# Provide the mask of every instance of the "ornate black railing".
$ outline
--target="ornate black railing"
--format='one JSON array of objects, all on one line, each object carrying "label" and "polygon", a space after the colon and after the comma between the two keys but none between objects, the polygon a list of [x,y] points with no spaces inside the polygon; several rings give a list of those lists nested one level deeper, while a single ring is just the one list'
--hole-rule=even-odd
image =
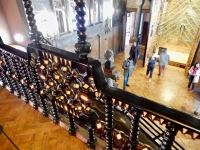
[{"label": "ornate black railing", "polygon": [[[87,55],[91,50],[90,44],[86,42],[85,14],[84,10],[85,4],[83,0],[76,1],[76,11],[78,41],[75,45],[75,51],[77,54],[51,46],[49,42],[43,38],[42,34],[37,29],[36,22],[30,0],[23,0],[29,26],[30,30],[29,36],[33,43],[28,45],[27,49],[27,53],[25,53],[1,43],[0,46],[0,84],[18,97],[22,99],[36,110],[38,110],[51,119],[55,123],[67,128],[70,135],[76,135],[78,128],[84,128],[87,132],[87,136],[84,140],[89,148],[93,148],[97,146],[109,150],[114,148],[121,149],[152,149],[148,145],[142,144],[138,137],[140,133],[140,128],[148,130],[148,126],[153,127],[143,120],[147,118],[153,122],[157,121],[161,124],[165,124],[166,128],[165,132],[162,131],[152,139],[154,141],[160,139],[159,146],[161,150],[169,150],[172,146],[176,149],[184,149],[182,148],[177,148],[173,143],[178,131],[180,131],[184,134],[190,134],[193,139],[200,138],[200,119],[188,114],[166,106],[117,88],[108,86],[102,68],[101,63],[97,60],[87,57]],[[119,121],[118,117],[124,118],[124,123]],[[105,142],[105,146],[99,143]]]},{"label": "ornate black railing", "polygon": [[[31,104],[35,110],[36,109],[42,112],[44,116],[48,116],[52,119],[54,123],[62,123],[67,124],[64,120],[68,119],[69,127],[69,133],[75,135],[78,126],[87,129],[88,138],[87,143],[88,147],[94,147],[95,145],[96,138],[103,140],[106,144],[106,149],[118,148],[125,149],[134,149],[138,147],[139,141],[138,135],[141,127],[143,128],[149,124],[143,120],[146,118],[154,122],[159,122],[162,124],[166,124],[166,132],[161,131],[160,135],[154,138],[155,141],[157,137],[160,141],[160,149],[171,149],[171,147],[177,132],[180,131],[184,134],[190,134],[193,139],[199,138],[200,125],[199,127],[200,119],[188,114],[165,106],[147,99],[122,90],[120,89],[108,86],[105,79],[101,64],[99,61],[88,58],[88,62],[81,62],[76,54],[50,46],[41,43],[39,48],[34,45],[29,45],[27,49],[27,58],[25,54],[18,56],[17,50],[5,45],[0,45],[1,57],[1,85],[5,87],[17,96],[22,98],[27,103]],[[125,131],[116,124],[116,117],[113,115],[117,112],[128,117],[130,122],[129,126],[126,131]],[[177,144],[174,149],[185,149],[183,148],[177,148]]]}]

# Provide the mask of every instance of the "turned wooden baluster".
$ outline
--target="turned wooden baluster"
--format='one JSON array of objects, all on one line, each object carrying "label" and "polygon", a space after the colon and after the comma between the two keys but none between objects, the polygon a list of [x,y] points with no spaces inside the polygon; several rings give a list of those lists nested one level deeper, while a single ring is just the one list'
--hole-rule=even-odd
[{"label": "turned wooden baluster", "polygon": [[3,71],[1,71],[0,74],[0,80],[1,80],[3,84],[2,85],[3,89],[7,84],[7,80],[5,75]]},{"label": "turned wooden baluster", "polygon": [[85,22],[86,22],[84,18],[86,13],[85,10],[85,4],[84,0],[74,0],[74,1],[76,4],[75,10],[77,14],[76,15],[77,25],[77,29],[78,41],[75,45],[75,51],[78,55],[79,56],[79,60],[83,62],[87,62],[88,60],[87,56],[91,51],[91,45],[87,42],[86,41],[87,35],[85,34],[86,32]]},{"label": "turned wooden baluster", "polygon": [[70,135],[74,135],[77,128],[75,124],[74,116],[68,112],[67,111],[67,115],[69,123],[69,130],[68,131]]},{"label": "turned wooden baluster", "polygon": [[41,89],[40,92],[40,97],[43,108],[43,113],[42,111],[43,116],[47,117],[48,115],[48,110],[46,97],[45,93],[46,93],[44,89]]},{"label": "turned wooden baluster", "polygon": [[105,127],[106,143],[106,150],[112,150],[113,148],[113,138],[112,136],[113,126],[114,128],[113,123],[113,113],[114,107],[112,102],[112,98],[108,97],[106,98],[105,99]]},{"label": "turned wooden baluster", "polygon": [[88,137],[87,146],[90,148],[94,148],[94,144],[96,140],[95,136],[94,135],[94,127],[92,126],[90,127],[89,127],[87,131],[88,131]]},{"label": "turned wooden baluster", "polygon": [[22,67],[24,75],[24,80],[26,81],[23,81],[27,83],[25,83],[26,85],[25,87],[24,85],[25,97],[25,103],[28,103],[31,98],[29,94],[30,93],[33,91],[29,90],[29,88],[27,86],[31,83],[30,80],[31,80],[28,68],[28,63],[29,62],[25,61],[22,63]]},{"label": "turned wooden baluster", "polygon": [[84,125],[87,129],[88,135],[87,146],[90,148],[94,148],[95,146],[94,144],[96,140],[94,133],[94,129],[97,121],[99,119],[99,115],[97,114],[95,110],[91,109],[90,111],[85,111],[81,113],[80,114],[80,119],[83,120],[84,120]]},{"label": "turned wooden baluster", "polygon": [[6,76],[7,78],[8,84],[10,88],[10,93],[13,93],[15,89],[15,86],[12,78],[11,77],[11,73],[12,69],[11,68],[12,66],[11,61],[7,55],[7,53],[6,55],[4,52],[3,57],[5,61]]},{"label": "turned wooden baluster", "polygon": [[131,110],[132,117],[131,120],[131,125],[129,137],[129,149],[132,150],[136,150],[137,145],[139,141],[139,137],[138,137],[140,129],[140,121],[142,113],[142,110],[132,107]]},{"label": "turned wooden baluster", "polygon": [[160,147],[160,150],[171,150],[171,148],[175,139],[175,137],[178,131],[179,127],[179,126],[174,123],[168,122],[167,121],[166,128],[167,128],[163,136],[163,140]]},{"label": "turned wooden baluster", "polygon": [[56,90],[54,88],[51,93],[53,93],[50,95],[53,95],[49,97],[51,97],[52,106],[50,107],[52,107],[53,119],[53,123],[56,124],[58,123],[59,119],[58,109],[56,105],[56,97],[58,94]]},{"label": "turned wooden baluster", "polygon": [[35,16],[33,12],[32,4],[31,0],[23,0],[23,2],[25,10],[26,16],[29,26],[29,31],[30,29],[29,35],[29,39],[33,41],[33,43],[35,46],[39,46],[39,42],[42,38],[43,40],[43,36],[42,33],[38,31],[36,23],[36,20],[34,18]]},{"label": "turned wooden baluster", "polygon": [[21,85],[20,79],[24,78],[23,77],[22,70],[20,67],[21,67],[21,63],[19,58],[15,57],[13,59],[12,57],[13,64],[15,71],[16,79],[14,79],[18,82],[16,82],[16,86],[18,90],[18,96],[20,99],[21,95],[23,95],[24,94],[25,95],[24,87],[23,89],[24,85],[22,83]]},{"label": "turned wooden baluster", "polygon": [[[1,73],[0,71],[0,79],[2,82],[2,87],[4,88],[8,83],[7,79],[5,75],[5,73],[6,69],[5,64],[3,60],[0,60],[1,64],[0,64],[2,69],[0,69]],[[3,58],[3,56],[1,52],[3,51],[0,51],[0,57]]]}]

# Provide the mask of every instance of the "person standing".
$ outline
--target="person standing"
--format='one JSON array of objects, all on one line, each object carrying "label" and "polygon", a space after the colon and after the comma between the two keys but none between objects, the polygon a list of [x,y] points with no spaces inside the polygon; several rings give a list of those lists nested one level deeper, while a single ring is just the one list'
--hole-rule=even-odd
[{"label": "person standing", "polygon": [[129,78],[132,74],[133,66],[134,68],[132,57],[130,57],[124,61],[122,67],[124,70],[124,83],[123,88],[125,91],[127,85],[128,86],[129,86],[128,83]]},{"label": "person standing", "polygon": [[[157,61],[155,55],[154,56],[155,52],[150,58],[149,56],[149,61],[147,67],[146,75],[149,80],[150,82],[152,78],[152,77],[156,62]],[[148,78],[148,76],[149,72],[150,74]]]},{"label": "person standing", "polygon": [[158,73],[159,77],[163,72],[164,74],[164,70],[165,68],[168,64],[170,60],[170,58],[166,51],[168,50],[164,49],[163,50],[160,54],[159,61],[159,75]]},{"label": "person standing", "polygon": [[133,45],[132,45],[129,53],[130,57],[132,57],[134,65],[135,67],[136,65],[136,63],[140,53],[139,46],[138,47],[137,42],[134,42]]},{"label": "person standing", "polygon": [[[199,63],[195,63],[195,65],[191,67],[189,71],[188,72],[190,76],[189,79],[188,87],[185,89],[188,90],[191,94],[193,92],[196,85],[197,82],[198,84],[200,73],[200,68],[198,67],[200,67]],[[191,84],[192,84],[192,88],[190,89]]]}]

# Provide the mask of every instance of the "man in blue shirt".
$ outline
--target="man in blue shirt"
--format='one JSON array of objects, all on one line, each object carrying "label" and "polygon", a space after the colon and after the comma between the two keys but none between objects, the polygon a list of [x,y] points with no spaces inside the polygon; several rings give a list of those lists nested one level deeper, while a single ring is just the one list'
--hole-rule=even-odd
[{"label": "man in blue shirt", "polygon": [[128,84],[129,77],[132,75],[132,71],[134,67],[132,57],[129,57],[128,59],[124,61],[122,67],[124,70],[124,84],[123,88],[125,91],[126,87],[126,86],[130,86]]}]

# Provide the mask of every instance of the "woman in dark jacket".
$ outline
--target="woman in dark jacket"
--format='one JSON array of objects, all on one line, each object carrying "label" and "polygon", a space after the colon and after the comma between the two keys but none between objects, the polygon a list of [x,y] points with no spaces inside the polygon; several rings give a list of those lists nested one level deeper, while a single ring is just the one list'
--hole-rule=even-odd
[{"label": "woman in dark jacket", "polygon": [[[157,60],[156,61],[156,57],[154,57],[154,55],[150,57],[149,60],[146,73],[147,78],[150,78],[149,79],[149,81],[151,81],[154,68],[155,68],[155,64]],[[148,77],[148,75],[150,71],[150,76]]]}]

